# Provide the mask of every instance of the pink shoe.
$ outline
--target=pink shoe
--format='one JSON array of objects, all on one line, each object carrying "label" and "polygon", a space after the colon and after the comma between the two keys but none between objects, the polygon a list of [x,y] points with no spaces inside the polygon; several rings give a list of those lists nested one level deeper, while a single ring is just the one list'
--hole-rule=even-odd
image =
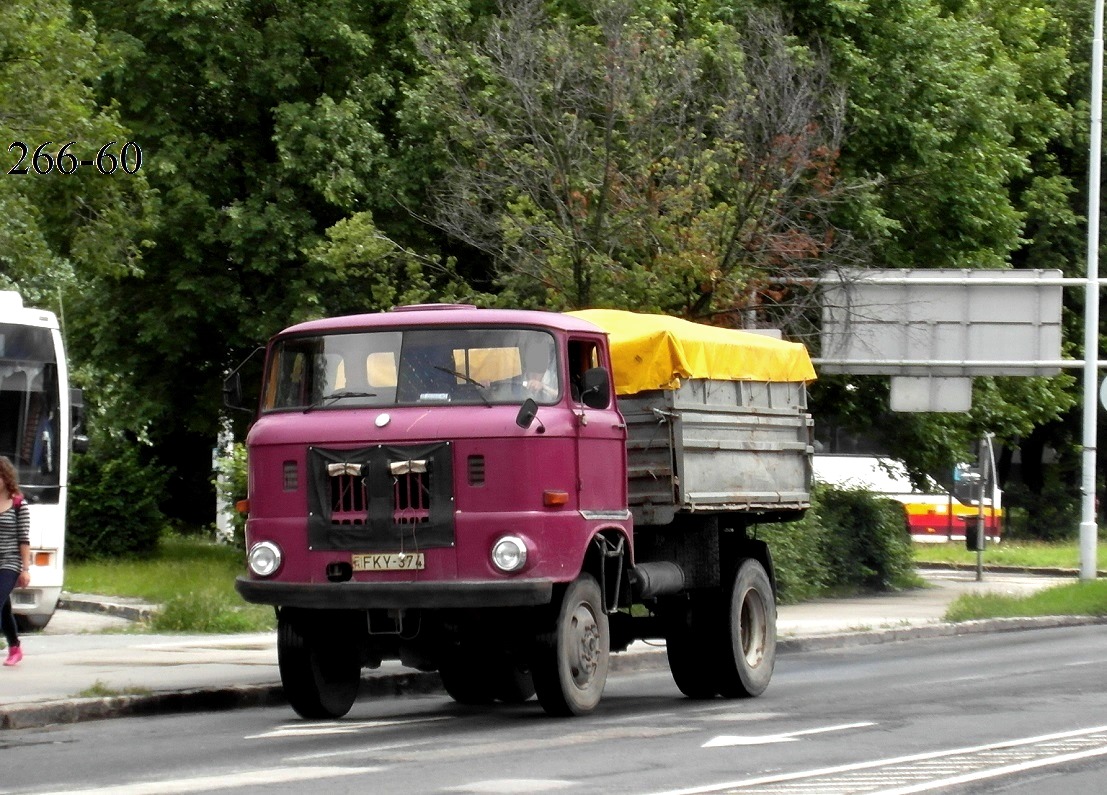
[{"label": "pink shoe", "polygon": [[5,666],[14,666],[21,662],[24,655],[20,646],[9,647],[9,652],[7,658],[4,663]]}]

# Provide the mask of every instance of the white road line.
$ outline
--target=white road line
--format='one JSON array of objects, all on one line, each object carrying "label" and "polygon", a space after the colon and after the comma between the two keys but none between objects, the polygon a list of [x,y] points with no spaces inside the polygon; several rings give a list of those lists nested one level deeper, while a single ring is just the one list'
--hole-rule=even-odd
[{"label": "white road line", "polygon": [[872,795],[907,795],[962,784],[974,782],[1039,768],[1048,767],[1089,758],[1107,755],[1107,745],[1075,753],[1063,754],[1025,762],[927,782],[917,785],[874,792]]},{"label": "white road line", "polygon": [[356,722],[297,723],[284,725],[270,731],[259,734],[244,736],[245,740],[278,738],[353,734],[366,730],[441,721],[452,720],[454,716],[433,716],[424,718],[408,718],[396,720],[383,720]]},{"label": "white road line", "polygon": [[786,782],[908,763],[939,759],[956,755],[977,753],[1006,748],[1012,748],[1074,737],[1080,737],[1106,731],[1107,726],[1094,727],[982,745],[951,749],[815,769],[787,774],[759,777],[659,792],[651,795],[702,795],[745,787]]},{"label": "white road line", "polygon": [[378,767],[315,767],[264,769],[182,779],[175,779],[132,783],[97,788],[60,790],[56,793],[42,793],[39,795],[174,795],[232,789],[237,787],[275,785],[329,778],[367,774],[383,769]]},{"label": "white road line", "polygon": [[345,756],[364,756],[391,751],[408,749],[420,746],[430,745],[437,741],[427,740],[402,743],[396,743],[385,745],[378,745],[362,746],[339,751],[323,752],[284,757],[283,761],[293,763],[335,758]]},{"label": "white road line", "polygon": [[795,741],[802,736],[825,733],[872,726],[877,724],[870,722],[859,722],[776,734],[766,735],[750,735],[744,736],[722,735],[714,738],[705,743],[701,747],[705,748],[738,746],[761,745]]}]

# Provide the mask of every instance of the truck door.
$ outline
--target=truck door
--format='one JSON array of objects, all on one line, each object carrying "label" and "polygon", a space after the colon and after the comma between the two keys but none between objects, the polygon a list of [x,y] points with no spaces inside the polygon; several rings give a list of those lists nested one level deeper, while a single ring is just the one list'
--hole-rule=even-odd
[{"label": "truck door", "polygon": [[597,341],[585,339],[569,339],[568,362],[571,405],[577,416],[578,504],[581,511],[610,511],[626,509],[626,429],[621,416],[617,410],[613,384],[606,408],[585,407],[581,393],[581,379],[587,370],[594,367],[609,367],[609,363],[601,359],[601,347]]}]

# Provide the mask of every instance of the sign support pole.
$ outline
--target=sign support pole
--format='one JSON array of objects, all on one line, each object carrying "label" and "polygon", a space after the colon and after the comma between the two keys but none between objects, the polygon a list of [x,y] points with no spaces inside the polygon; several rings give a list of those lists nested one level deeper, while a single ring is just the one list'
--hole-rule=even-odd
[{"label": "sign support pole", "polygon": [[1104,0],[1095,0],[1092,53],[1089,167],[1089,194],[1086,287],[1085,293],[1083,393],[1082,514],[1079,536],[1081,580],[1093,580],[1097,577],[1096,458],[1098,402],[1096,398],[1097,364],[1099,345],[1099,299],[1098,276],[1100,166],[1101,152]]}]

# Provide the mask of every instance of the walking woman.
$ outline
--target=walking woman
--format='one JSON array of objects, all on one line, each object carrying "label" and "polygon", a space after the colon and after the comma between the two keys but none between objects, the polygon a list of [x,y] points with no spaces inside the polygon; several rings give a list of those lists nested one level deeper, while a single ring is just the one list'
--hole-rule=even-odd
[{"label": "walking woman", "polygon": [[29,535],[30,525],[29,512],[18,486],[15,468],[8,458],[0,455],[0,598],[2,605],[0,612],[0,623],[7,642],[8,653],[4,666],[13,666],[19,663],[23,656],[10,598],[15,587],[27,587],[30,582],[30,546]]}]

